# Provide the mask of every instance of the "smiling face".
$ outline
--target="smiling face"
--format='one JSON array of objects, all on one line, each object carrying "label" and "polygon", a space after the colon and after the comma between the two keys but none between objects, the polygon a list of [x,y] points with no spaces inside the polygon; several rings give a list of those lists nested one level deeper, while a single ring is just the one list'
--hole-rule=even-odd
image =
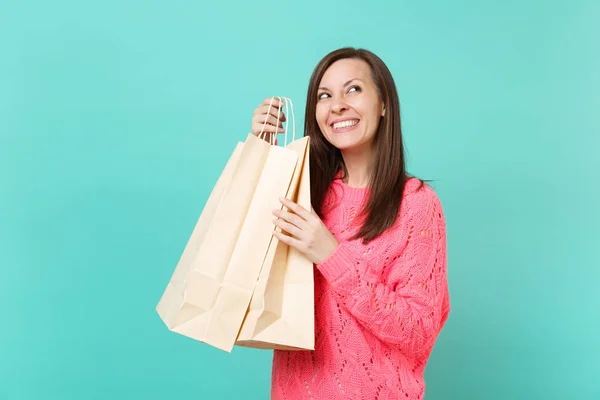
[{"label": "smiling face", "polygon": [[342,151],[360,151],[371,149],[376,132],[381,118],[384,114],[384,107],[372,77],[372,72],[368,64],[364,60],[353,58],[337,60],[326,70],[319,84],[315,114],[318,125],[325,138],[334,146]]}]

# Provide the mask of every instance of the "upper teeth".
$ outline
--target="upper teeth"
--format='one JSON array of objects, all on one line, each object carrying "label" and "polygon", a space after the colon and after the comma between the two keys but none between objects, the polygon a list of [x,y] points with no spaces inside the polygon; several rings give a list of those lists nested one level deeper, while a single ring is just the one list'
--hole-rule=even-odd
[{"label": "upper teeth", "polygon": [[336,129],[344,128],[353,126],[357,124],[359,122],[356,120],[345,120],[347,121],[338,122],[333,125],[333,128]]}]

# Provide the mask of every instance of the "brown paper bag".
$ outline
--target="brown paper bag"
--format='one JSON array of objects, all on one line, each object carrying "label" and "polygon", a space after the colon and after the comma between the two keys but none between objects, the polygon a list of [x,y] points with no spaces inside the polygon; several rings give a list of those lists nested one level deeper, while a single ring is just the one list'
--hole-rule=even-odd
[{"label": "brown paper bag", "polygon": [[[236,344],[240,346],[267,349],[284,349],[293,350],[297,349],[314,350],[314,288],[313,265],[303,254],[281,242],[273,236],[248,311]],[[298,162],[287,197],[296,202],[307,210],[311,209],[309,162],[309,152],[308,148]],[[295,149],[301,154],[307,138],[290,143],[287,147]]]},{"label": "brown paper bag", "polygon": [[308,138],[303,138],[290,147],[273,146],[249,133],[246,142],[238,144],[219,178],[195,227],[163,295],[155,309],[170,330],[208,344],[228,352],[232,350],[239,333],[273,236],[272,210],[283,207],[277,198],[287,195],[299,160],[303,158],[308,146]]}]

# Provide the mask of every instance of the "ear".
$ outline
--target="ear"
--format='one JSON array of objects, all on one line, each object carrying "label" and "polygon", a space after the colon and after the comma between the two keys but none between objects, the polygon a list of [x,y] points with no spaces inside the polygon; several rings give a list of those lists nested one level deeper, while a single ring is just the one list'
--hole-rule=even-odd
[{"label": "ear", "polygon": [[385,106],[386,105],[382,106],[381,117],[384,117],[385,115]]}]

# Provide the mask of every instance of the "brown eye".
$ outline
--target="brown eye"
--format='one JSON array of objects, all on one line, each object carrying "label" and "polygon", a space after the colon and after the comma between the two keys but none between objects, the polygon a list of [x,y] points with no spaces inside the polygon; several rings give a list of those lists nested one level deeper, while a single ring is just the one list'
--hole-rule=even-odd
[{"label": "brown eye", "polygon": [[326,93],[322,93],[318,95],[318,99],[320,100],[325,98],[325,96],[330,96]]}]

